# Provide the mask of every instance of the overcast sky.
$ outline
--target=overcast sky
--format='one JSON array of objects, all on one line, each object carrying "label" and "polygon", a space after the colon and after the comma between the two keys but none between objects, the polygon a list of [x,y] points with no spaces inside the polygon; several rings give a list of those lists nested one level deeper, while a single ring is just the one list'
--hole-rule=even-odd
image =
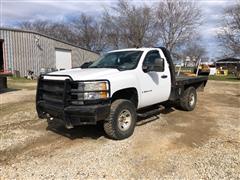
[{"label": "overcast sky", "polygon": [[[62,0],[0,0],[0,25],[3,27],[8,26],[15,27],[17,23],[28,20],[41,19],[48,19],[56,21],[66,20],[70,18],[83,12],[88,14],[97,16],[103,11],[104,7],[108,7],[115,4],[118,1],[114,0]],[[200,29],[203,41],[205,46],[208,51],[208,55],[211,59],[221,54],[217,41],[216,34],[221,24],[223,9],[224,8],[234,3],[234,0],[198,0],[199,5],[203,12],[204,22]],[[131,3],[138,4],[144,3],[153,5],[159,1],[155,0],[149,1],[145,0],[135,0]]]}]

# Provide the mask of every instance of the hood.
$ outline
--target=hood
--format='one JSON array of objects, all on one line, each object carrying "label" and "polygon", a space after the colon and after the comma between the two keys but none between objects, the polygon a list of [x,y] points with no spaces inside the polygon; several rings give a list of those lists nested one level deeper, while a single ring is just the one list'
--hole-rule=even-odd
[{"label": "hood", "polygon": [[[75,68],[77,69],[73,69],[67,70],[59,71],[51,73],[48,74],[52,75],[56,75],[60,76],[63,75],[67,75],[71,76],[73,80],[92,80],[105,79],[105,77],[103,76],[111,74],[119,73],[119,70],[115,69],[107,68],[85,68],[87,69]],[[45,79],[64,79],[60,77],[55,77],[53,78],[49,76]]]}]

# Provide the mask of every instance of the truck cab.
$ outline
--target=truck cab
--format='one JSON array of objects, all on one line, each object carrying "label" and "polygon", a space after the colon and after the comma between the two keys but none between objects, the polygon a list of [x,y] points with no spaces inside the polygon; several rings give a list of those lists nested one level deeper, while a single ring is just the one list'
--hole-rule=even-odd
[{"label": "truck cab", "polygon": [[[75,126],[89,124],[95,124],[100,121],[103,121],[105,133],[111,138],[116,139],[123,139],[132,135],[135,127],[137,116],[141,116],[142,110],[151,107],[158,107],[168,101],[178,102],[179,101],[184,110],[193,110],[196,104],[197,97],[196,90],[204,87],[207,81],[207,77],[176,78],[174,68],[170,54],[165,48],[133,48],[111,51],[101,57],[87,68],[83,69],[79,68],[51,73],[41,76],[38,81],[36,104],[38,114],[40,118],[44,118],[48,117],[58,119],[63,122],[67,128],[71,128]],[[155,110],[148,112],[156,112],[156,108]]]}]

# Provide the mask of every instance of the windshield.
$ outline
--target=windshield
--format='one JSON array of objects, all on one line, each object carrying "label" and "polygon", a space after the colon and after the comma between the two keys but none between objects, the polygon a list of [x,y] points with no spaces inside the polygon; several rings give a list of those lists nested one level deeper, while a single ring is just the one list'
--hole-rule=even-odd
[{"label": "windshield", "polygon": [[143,52],[144,51],[121,51],[119,52],[115,52],[109,53],[105,55],[98,60],[93,63],[93,64],[88,67],[90,68],[116,68],[119,70],[126,70],[135,69],[137,66],[139,60]]}]

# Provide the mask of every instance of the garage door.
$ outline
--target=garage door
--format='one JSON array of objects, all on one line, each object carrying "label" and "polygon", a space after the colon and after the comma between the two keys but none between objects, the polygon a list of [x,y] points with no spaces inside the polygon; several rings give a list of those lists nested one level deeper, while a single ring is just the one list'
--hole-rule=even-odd
[{"label": "garage door", "polygon": [[56,67],[58,70],[63,69],[71,69],[72,67],[71,52],[70,50],[58,49],[55,50],[56,60]]}]

